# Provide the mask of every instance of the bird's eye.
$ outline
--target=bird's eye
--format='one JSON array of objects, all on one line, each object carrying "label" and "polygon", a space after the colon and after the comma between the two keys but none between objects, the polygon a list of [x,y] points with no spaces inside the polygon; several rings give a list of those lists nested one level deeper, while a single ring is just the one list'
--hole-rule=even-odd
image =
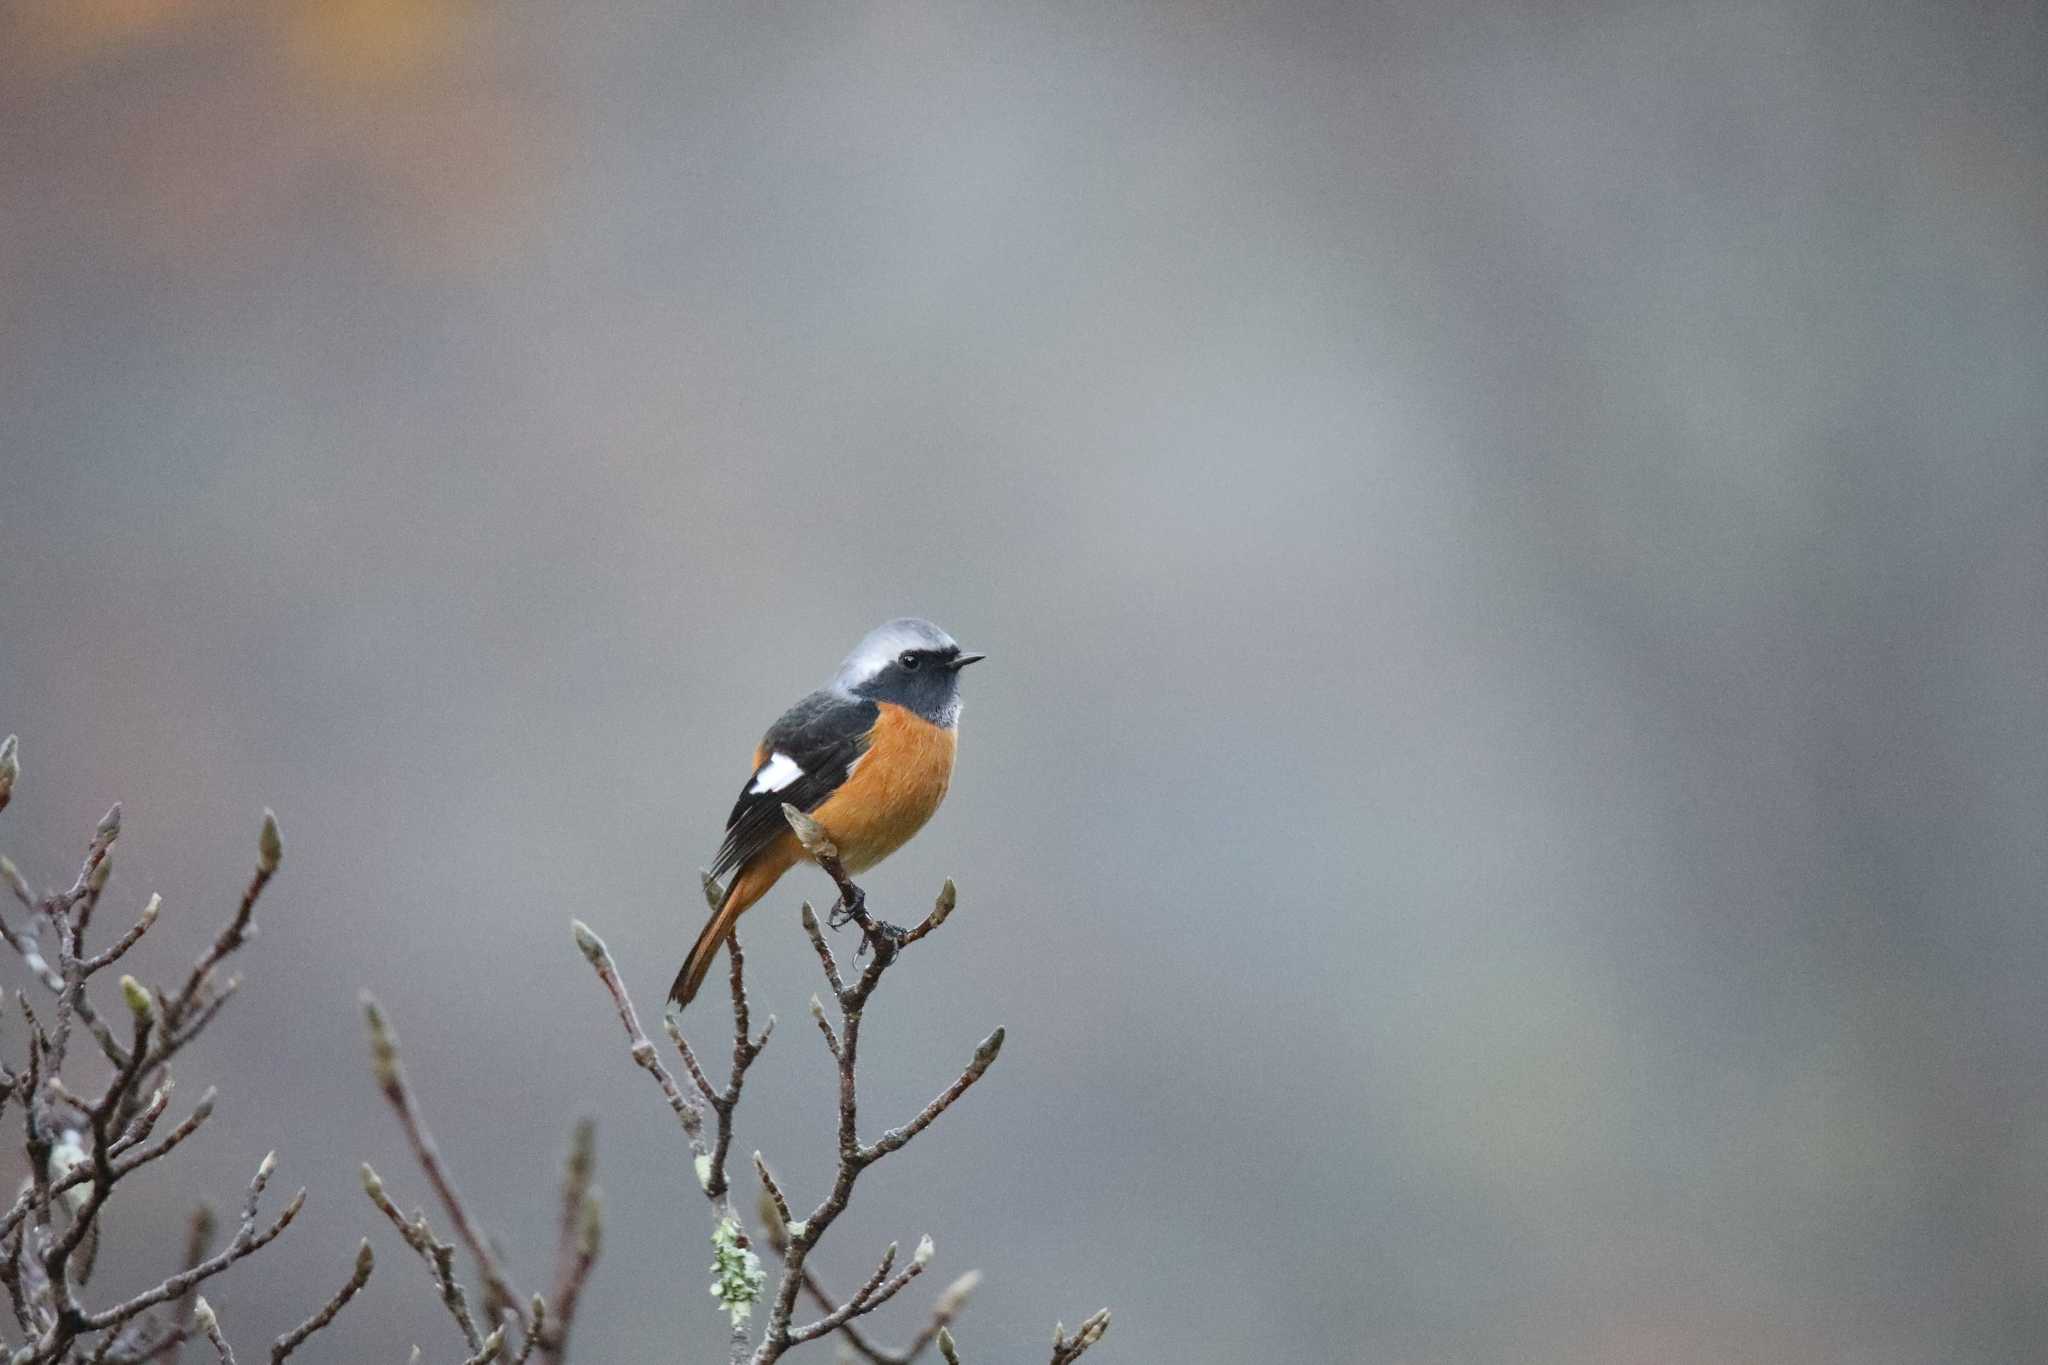
[{"label": "bird's eye", "polygon": [[917,653],[911,651],[907,651],[899,655],[898,663],[907,671],[916,671],[920,666],[922,661]]}]

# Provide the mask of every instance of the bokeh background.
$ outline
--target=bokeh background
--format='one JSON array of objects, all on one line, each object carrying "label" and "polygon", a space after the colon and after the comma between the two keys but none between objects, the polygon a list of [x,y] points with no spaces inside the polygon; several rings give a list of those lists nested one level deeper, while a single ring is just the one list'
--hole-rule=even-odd
[{"label": "bokeh background", "polygon": [[[954,796],[923,838],[868,880],[879,906],[910,919],[951,873],[963,906],[872,1011],[871,1118],[908,1115],[998,1022],[1011,1040],[988,1085],[866,1182],[824,1265],[843,1286],[886,1239],[936,1236],[939,1274],[987,1272],[960,1336],[976,1362],[1041,1360],[1052,1323],[1113,1304],[1109,1362],[2018,1362],[2048,1343],[2048,498],[2048,33],[2041,6],[1988,4],[542,5],[441,0],[13,0],[0,19],[0,729],[22,733],[27,773],[0,841],[41,882],[64,880],[107,802],[126,802],[115,903],[167,900],[143,965],[163,977],[198,948],[248,872],[260,807],[279,810],[288,849],[239,998],[183,1084],[226,1088],[214,1146],[130,1197],[102,1290],[155,1278],[197,1192],[230,1202],[266,1148],[312,1193],[305,1221],[211,1296],[247,1353],[328,1292],[367,1232],[385,1267],[319,1361],[459,1355],[421,1275],[355,1188],[366,1157],[412,1202],[426,1194],[366,1073],[355,995],[369,986],[393,1012],[440,1138],[525,1284],[546,1279],[557,1163],[573,1116],[599,1115],[609,1243],[578,1334],[590,1363],[708,1359],[707,1221],[678,1138],[566,932],[572,914],[598,926],[651,1006],[701,917],[695,886],[758,732],[879,619],[927,613],[977,649]],[[798,878],[748,919],[758,1002],[787,1024],[758,1071],[743,1136],[814,1195],[830,1154],[825,1058],[801,1022],[815,973],[795,924]]]}]

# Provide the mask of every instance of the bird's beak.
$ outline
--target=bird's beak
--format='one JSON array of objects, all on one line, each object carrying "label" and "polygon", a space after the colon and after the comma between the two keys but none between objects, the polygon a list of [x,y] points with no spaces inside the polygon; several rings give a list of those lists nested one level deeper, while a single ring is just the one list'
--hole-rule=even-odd
[{"label": "bird's beak", "polygon": [[951,661],[950,667],[956,671],[986,658],[984,653],[963,653]]}]

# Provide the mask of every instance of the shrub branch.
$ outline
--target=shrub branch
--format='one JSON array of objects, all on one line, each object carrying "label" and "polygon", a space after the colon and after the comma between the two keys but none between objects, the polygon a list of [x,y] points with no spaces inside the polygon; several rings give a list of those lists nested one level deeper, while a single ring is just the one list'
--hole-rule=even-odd
[{"label": "shrub branch", "polygon": [[[107,1230],[105,1214],[128,1176],[162,1162],[200,1131],[214,1110],[210,1089],[188,1115],[159,1135],[173,1098],[172,1060],[205,1033],[233,993],[235,981],[218,982],[217,969],[254,935],[257,903],[281,862],[282,844],[275,817],[266,811],[257,839],[256,868],[236,908],[175,992],[153,990],[131,975],[120,976],[109,1008],[99,992],[105,977],[160,920],[163,902],[153,894],[136,917],[95,950],[87,947],[110,884],[122,820],[118,804],[99,821],[70,887],[38,894],[11,858],[0,858],[0,880],[24,915],[19,923],[0,913],[0,939],[20,961],[32,989],[47,997],[47,1020],[24,989],[14,995],[26,1031],[21,1068],[0,1064],[0,1107],[17,1113],[29,1174],[20,1192],[0,1214],[0,1280],[18,1337],[0,1340],[7,1365],[130,1365],[174,1359],[180,1345],[196,1334],[223,1363],[235,1360],[217,1317],[198,1291],[202,1285],[268,1246],[292,1224],[304,1202],[302,1189],[273,1214],[264,1213],[264,1196],[278,1162],[267,1155],[248,1185],[231,1237],[215,1251],[210,1210],[196,1214],[177,1271],[128,1296],[94,1308],[84,1295]],[[299,1329],[294,1345],[328,1326],[370,1274],[365,1262],[356,1281]],[[0,741],[0,810],[10,803],[20,776],[18,741]],[[75,1040],[83,1035],[104,1062],[105,1079],[96,1089],[79,1081]]]}]

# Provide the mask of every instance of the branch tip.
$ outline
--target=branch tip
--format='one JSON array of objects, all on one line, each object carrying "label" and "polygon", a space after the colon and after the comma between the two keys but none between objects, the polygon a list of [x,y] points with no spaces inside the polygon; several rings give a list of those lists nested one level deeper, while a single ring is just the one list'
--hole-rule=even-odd
[{"label": "branch tip", "polygon": [[363,990],[359,996],[370,1038],[373,1072],[379,1086],[389,1091],[400,1083],[399,1062],[396,1041],[387,1019],[378,1002],[368,990]]},{"label": "branch tip", "polygon": [[600,1188],[593,1187],[586,1193],[579,1214],[577,1249],[580,1256],[593,1259],[598,1255],[602,1239],[602,1194]]},{"label": "branch tip", "polygon": [[268,876],[275,872],[280,863],[282,854],[281,836],[274,811],[265,808],[259,835],[259,847],[258,870],[261,875]]},{"label": "branch tip", "polygon": [[935,1305],[934,1315],[941,1319],[949,1319],[957,1315],[969,1297],[979,1285],[983,1274],[978,1270],[969,1270],[957,1278],[941,1294]]},{"label": "branch tip", "polygon": [[155,1005],[150,992],[134,976],[125,974],[120,978],[119,985],[125,1002],[135,1019],[138,1029],[146,1028],[155,1016]]},{"label": "branch tip", "polygon": [[576,944],[587,960],[595,966],[608,962],[609,958],[608,950],[602,940],[581,919],[572,919],[571,925]]},{"label": "branch tip", "polygon": [[503,1351],[505,1336],[505,1327],[501,1324],[486,1337],[479,1352],[463,1365],[484,1365],[497,1359]]},{"label": "branch tip", "polygon": [[781,804],[784,816],[802,847],[815,859],[822,861],[828,858],[837,858],[838,850],[824,826],[792,804],[786,802]]}]

